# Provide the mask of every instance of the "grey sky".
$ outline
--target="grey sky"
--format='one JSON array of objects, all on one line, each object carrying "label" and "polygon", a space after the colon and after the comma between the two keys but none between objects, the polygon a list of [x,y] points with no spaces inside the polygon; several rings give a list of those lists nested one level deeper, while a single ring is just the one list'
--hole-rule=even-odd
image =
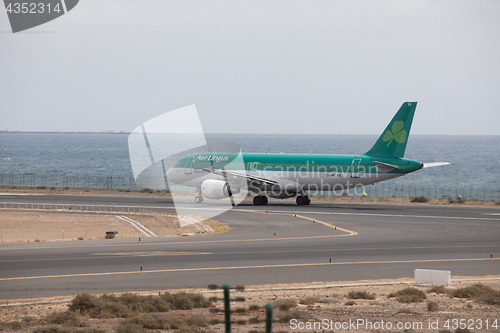
[{"label": "grey sky", "polygon": [[80,0],[79,4],[69,13],[53,21],[22,33],[12,35],[5,10],[0,11],[0,130],[53,131],[73,131],[132,130],[143,122],[168,111],[196,103],[205,132],[246,133],[380,134],[403,101],[419,101],[412,134],[500,134],[500,108],[498,103],[500,83],[500,1],[250,1]]}]

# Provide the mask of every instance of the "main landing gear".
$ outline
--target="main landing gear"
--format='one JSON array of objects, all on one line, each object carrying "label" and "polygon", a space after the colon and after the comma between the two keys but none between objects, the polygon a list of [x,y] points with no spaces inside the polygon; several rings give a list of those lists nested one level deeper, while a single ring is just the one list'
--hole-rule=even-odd
[{"label": "main landing gear", "polygon": [[309,205],[311,201],[309,197],[307,196],[299,195],[298,197],[297,195],[296,201],[297,205]]},{"label": "main landing gear", "polygon": [[256,205],[267,205],[268,203],[268,197],[259,195],[253,198],[253,204]]},{"label": "main landing gear", "polygon": [[198,194],[195,198],[194,200],[196,204],[197,203],[198,204],[203,202],[203,197],[201,193],[201,188],[198,188]]}]

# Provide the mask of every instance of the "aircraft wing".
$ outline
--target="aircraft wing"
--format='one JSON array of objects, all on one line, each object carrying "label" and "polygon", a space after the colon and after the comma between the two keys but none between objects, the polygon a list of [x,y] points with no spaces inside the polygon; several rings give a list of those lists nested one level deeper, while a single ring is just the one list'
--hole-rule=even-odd
[{"label": "aircraft wing", "polygon": [[447,162],[434,162],[432,163],[424,163],[424,164],[423,168],[427,168],[439,166],[448,165],[451,163]]},{"label": "aircraft wing", "polygon": [[222,176],[230,182],[246,181],[247,182],[257,182],[263,185],[280,185],[279,181],[263,177],[256,176],[245,173],[241,173],[209,168],[211,169],[204,169],[204,171],[216,174]]}]

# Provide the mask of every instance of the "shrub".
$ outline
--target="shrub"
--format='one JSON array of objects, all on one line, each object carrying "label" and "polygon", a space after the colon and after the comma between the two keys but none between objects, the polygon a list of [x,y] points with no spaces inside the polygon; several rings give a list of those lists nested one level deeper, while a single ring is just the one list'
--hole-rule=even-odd
[{"label": "shrub", "polygon": [[465,328],[466,329],[459,329],[461,328],[457,329],[456,328],[455,333],[472,333],[469,329]]},{"label": "shrub", "polygon": [[496,205],[500,205],[500,201],[497,201],[493,204]]},{"label": "shrub", "polygon": [[46,321],[50,323],[58,324],[62,324],[66,326],[81,327],[87,326],[85,324],[80,321],[80,320],[74,312],[66,311],[63,312],[55,312],[48,314],[45,318]]},{"label": "shrub", "polygon": [[78,237],[78,240],[84,240],[84,238],[82,237]]},{"label": "shrub", "polygon": [[23,318],[22,316],[22,321],[27,323],[32,322],[36,320],[35,317],[29,316],[24,316]]},{"label": "shrub", "polygon": [[134,325],[138,325],[146,329],[159,329],[163,330],[178,329],[182,327],[187,325],[186,320],[182,317],[174,315],[156,314],[146,314],[144,315],[139,315],[131,318],[123,322],[124,323]]},{"label": "shrub", "polygon": [[348,301],[344,304],[350,306],[356,305],[356,302],[352,300]]},{"label": "shrub", "polygon": [[412,287],[407,287],[409,288],[402,289],[395,293],[390,293],[387,298],[396,297],[399,302],[404,303],[422,302],[426,297],[425,293],[417,289]]},{"label": "shrub", "polygon": [[439,310],[439,306],[437,302],[431,301],[427,303],[427,307],[428,311],[432,311],[431,312]]},{"label": "shrub", "polygon": [[299,300],[299,303],[305,305],[312,305],[316,303],[317,301],[316,297],[312,296],[308,297],[306,297]]},{"label": "shrub", "polygon": [[351,299],[367,299],[372,300],[376,298],[376,296],[372,294],[370,294],[365,291],[351,291],[350,293],[349,291],[348,298]]},{"label": "shrub", "polygon": [[[115,332],[118,333],[146,333],[146,330],[140,325],[121,324],[121,325],[116,328],[115,327]],[[44,332],[39,332],[42,333],[46,333]]]},{"label": "shrub", "polygon": [[115,238],[115,234],[106,234],[105,237],[105,239],[114,239]]},{"label": "shrub", "polygon": [[212,302],[204,296],[200,294],[193,293],[179,292],[181,293],[174,294],[166,293],[160,296],[170,305],[171,309],[188,310],[195,308],[206,308],[211,306]]},{"label": "shrub", "polygon": [[427,197],[423,196],[418,196],[420,197],[415,197],[409,201],[414,202],[422,202],[424,203],[429,201],[429,199]]},{"label": "shrub", "polygon": [[151,193],[155,192],[153,190],[148,188],[145,188],[140,191],[142,193]]},{"label": "shrub", "polygon": [[187,324],[192,327],[194,326],[199,327],[207,327],[209,326],[209,322],[207,318],[207,317],[200,315],[195,315],[197,316],[186,317],[185,319]]},{"label": "shrub", "polygon": [[427,294],[428,293],[445,294],[449,293],[448,292],[448,289],[443,286],[435,286],[428,290]]},{"label": "shrub", "polygon": [[278,310],[286,311],[293,307],[295,307],[298,305],[296,300],[292,299],[284,299],[282,300],[277,300],[274,302],[273,303],[275,308],[280,309]]},{"label": "shrub", "polygon": [[195,308],[204,308],[212,306],[212,302],[200,294],[180,292],[176,294],[171,294],[167,293],[160,296],[142,296],[132,293],[125,293],[118,297],[111,294],[105,294],[97,298],[88,294],[82,294],[75,297],[69,307],[71,311],[83,314],[87,314],[95,318],[127,318],[132,317],[135,313],[167,312],[171,309],[189,310]]},{"label": "shrub", "polygon": [[98,306],[90,312],[90,316],[96,318],[126,318],[132,315],[133,313],[125,303],[119,301],[118,297],[111,295],[106,294],[101,296],[98,300]]},{"label": "shrub", "polygon": [[479,283],[471,286],[459,289],[454,290],[450,293],[450,297],[463,298],[468,298],[480,303],[484,303],[490,305],[500,305],[500,291],[495,290],[490,287],[483,285]]},{"label": "shrub", "polygon": [[124,303],[131,311],[138,312],[166,312],[170,310],[170,306],[165,299],[159,297],[147,296],[142,296],[132,293],[125,293],[120,296],[118,301]]},{"label": "shrub", "polygon": [[33,333],[69,333],[69,331],[65,329],[62,329],[58,327],[48,326],[44,327],[39,327],[34,330]]},{"label": "shrub", "polygon": [[69,309],[74,312],[76,312],[82,314],[87,314],[90,310],[95,308],[97,305],[97,299],[96,297],[86,293],[83,293],[78,295],[74,298],[69,306]]}]

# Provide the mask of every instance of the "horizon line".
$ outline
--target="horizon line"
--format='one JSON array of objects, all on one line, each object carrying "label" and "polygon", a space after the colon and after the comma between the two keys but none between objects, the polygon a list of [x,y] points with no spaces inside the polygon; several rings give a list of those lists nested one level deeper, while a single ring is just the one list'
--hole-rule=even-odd
[{"label": "horizon line", "polygon": [[[13,131],[9,131],[0,131],[0,134],[100,134],[121,135],[125,134],[127,135],[132,134],[132,132],[120,131],[116,131],[110,130],[95,132],[97,131],[19,131],[17,130]],[[363,134],[355,133],[345,134],[325,133],[231,133],[211,132],[207,132],[208,135],[217,134],[245,135],[380,135],[380,133]],[[500,134],[413,134],[412,132],[411,136],[427,135],[440,136],[500,136]],[[151,134],[167,134],[165,133],[148,133]]]}]

